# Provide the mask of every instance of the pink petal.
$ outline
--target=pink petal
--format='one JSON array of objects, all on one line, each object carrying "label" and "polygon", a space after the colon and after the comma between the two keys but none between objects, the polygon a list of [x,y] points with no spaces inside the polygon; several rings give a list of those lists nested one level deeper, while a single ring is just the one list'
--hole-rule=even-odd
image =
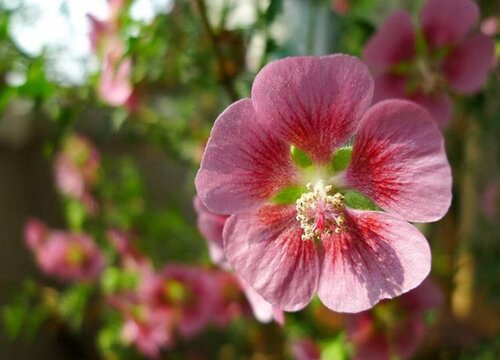
[{"label": "pink petal", "polygon": [[415,93],[411,95],[405,93],[408,79],[404,76],[385,73],[375,77],[375,88],[374,101],[375,103],[389,99],[407,99],[415,102],[427,109],[434,119],[437,124],[440,128],[445,128],[449,121],[452,115],[452,103],[450,97],[444,93],[429,95],[419,93]]},{"label": "pink petal", "polygon": [[412,289],[421,283],[429,273],[431,256],[428,244],[423,235],[415,228],[404,221],[380,212],[373,212],[349,210],[346,214],[346,230],[322,239],[324,250],[318,293],[320,299],[326,306],[335,311],[342,312],[359,312],[372,307],[382,299],[393,298]]},{"label": "pink petal", "polygon": [[421,21],[424,34],[428,42],[435,48],[458,43],[474,25],[479,20],[479,10],[476,4],[470,0],[427,0],[421,12]]},{"label": "pink petal", "polygon": [[98,90],[99,95],[103,101],[112,106],[124,106],[131,95],[132,95],[133,89],[131,82],[131,70],[132,64],[131,59],[128,58],[121,61],[114,61],[111,55],[108,55],[103,68]]},{"label": "pink petal", "polygon": [[428,111],[435,121],[439,128],[444,129],[449,123],[451,119],[453,111],[453,106],[451,98],[445,93],[440,94],[428,95],[416,93],[412,96],[409,99],[424,107]]},{"label": "pink petal", "polygon": [[356,58],[345,55],[335,55],[322,57],[294,57],[275,61],[265,66],[256,77],[252,90],[252,99],[259,121],[281,138],[309,153],[316,162],[323,163],[328,162],[334,149],[347,141],[353,133],[372,100],[373,82],[366,66]]},{"label": "pink petal", "polygon": [[443,217],[451,203],[451,171],[446,156],[443,137],[428,113],[420,106],[404,100],[388,100],[377,104],[370,109],[362,120],[355,140],[351,164],[347,170],[346,177],[347,184],[365,194],[383,209],[408,221],[423,222],[435,221]]},{"label": "pink petal", "polygon": [[241,212],[258,206],[273,195],[276,191],[292,182],[295,175],[293,166],[289,153],[290,149],[286,144],[276,139],[263,129],[256,120],[256,115],[250,99],[244,99],[233,104],[220,115],[213,126],[210,138],[206,147],[198,174],[195,181],[198,195],[210,211],[219,214],[229,214]]},{"label": "pink petal", "polygon": [[267,323],[274,319],[274,309],[272,305],[264,299],[250,286],[241,278],[237,277],[238,280],[243,290],[254,315],[257,320],[262,323]]},{"label": "pink petal", "polygon": [[411,17],[406,11],[398,11],[390,16],[381,26],[373,37],[369,41],[364,49],[363,58],[367,64],[375,70],[380,71],[385,70],[403,61],[412,59],[415,54],[415,41],[416,37]]},{"label": "pink petal", "polygon": [[253,213],[233,216],[229,218],[224,230],[224,244],[228,260],[238,274],[266,300],[275,306],[287,311],[295,311],[304,307],[308,304],[317,288],[319,273],[318,257],[314,242],[301,240],[301,230],[295,217],[296,215],[294,206],[267,206]]},{"label": "pink petal", "polygon": [[207,241],[210,257],[212,262],[223,267],[227,266],[223,247],[223,243],[222,234],[225,223],[228,217],[226,216],[215,214],[209,211],[197,195],[194,199],[194,207],[198,216],[197,222],[199,231]]},{"label": "pink petal", "polygon": [[457,47],[456,47],[446,59],[443,68],[450,85],[455,91],[468,94],[476,92],[482,87],[486,80],[489,71],[492,67],[494,59],[494,43],[492,39],[482,34],[477,34],[466,39]]},{"label": "pink petal", "polygon": [[291,347],[293,358],[295,360],[319,360],[321,357],[321,352],[317,345],[311,340],[306,338],[302,338],[304,339],[297,340],[293,342]]}]

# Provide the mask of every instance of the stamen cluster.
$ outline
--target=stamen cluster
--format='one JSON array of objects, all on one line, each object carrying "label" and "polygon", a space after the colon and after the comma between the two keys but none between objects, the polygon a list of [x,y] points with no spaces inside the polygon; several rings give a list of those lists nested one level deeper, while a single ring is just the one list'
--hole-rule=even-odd
[{"label": "stamen cluster", "polygon": [[303,241],[314,239],[319,239],[323,234],[327,235],[331,234],[332,228],[335,233],[340,233],[343,228],[345,221],[345,217],[341,210],[344,208],[344,197],[341,193],[337,192],[333,195],[328,194],[333,190],[332,185],[324,186],[321,180],[313,187],[309,182],[306,186],[310,191],[302,194],[300,198],[296,200],[296,219],[298,220],[303,231],[301,237]]}]

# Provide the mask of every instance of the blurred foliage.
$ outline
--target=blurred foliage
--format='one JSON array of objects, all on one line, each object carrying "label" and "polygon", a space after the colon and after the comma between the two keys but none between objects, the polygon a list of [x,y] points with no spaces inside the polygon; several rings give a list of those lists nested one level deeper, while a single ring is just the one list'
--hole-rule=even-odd
[{"label": "blurred foliage", "polygon": [[[97,90],[102,72],[101,66],[79,84],[69,84],[51,75],[51,48],[36,56],[25,53],[13,40],[11,21],[16,9],[0,5],[0,121],[10,116],[19,104],[28,108],[31,124],[44,142],[45,156],[53,160],[64,139],[75,132],[85,133],[104,150],[99,179],[91,191],[100,211],[92,215],[81,201],[62,196],[61,205],[69,231],[91,233],[111,261],[97,286],[86,283],[44,286],[45,280],[28,280],[15,291],[2,311],[5,332],[12,340],[24,335],[32,341],[43,327],[56,332],[69,331],[78,334],[90,326],[95,346],[105,359],[134,359],[142,356],[124,346],[121,336],[122,319],[117,311],[108,310],[102,296],[133,286],[137,278],[118,267],[119,256],[106,239],[106,232],[112,228],[130,232],[137,237],[138,248],[159,268],[166,263],[174,262],[210,265],[205,243],[197,229],[191,207],[194,190],[192,181],[212,125],[220,112],[233,100],[250,95],[251,82],[259,69],[272,59],[299,54],[299,49],[315,49],[314,53],[342,52],[361,56],[364,44],[385,17],[397,9],[406,9],[416,14],[423,1],[402,1],[346,0],[350,10],[344,15],[332,12],[332,0],[288,0],[248,1],[247,20],[237,22],[240,2],[232,0],[220,0],[221,6],[209,1],[175,1],[169,11],[161,11],[150,21],[133,19],[130,10],[135,1],[130,0],[119,16],[119,36],[124,45],[124,55],[133,61],[131,80],[138,107],[112,106],[99,97]],[[291,358],[290,343],[299,338],[313,338],[322,351],[322,359],[349,359],[354,349],[347,341],[341,316],[326,309],[316,299],[305,311],[287,314],[285,327],[242,319],[232,322],[227,329],[211,328],[193,340],[181,341],[167,358],[268,359]],[[460,253],[456,229],[462,203],[456,200],[448,217],[429,232],[433,248],[435,274],[447,292],[446,308],[431,325],[431,338],[419,358],[496,359],[500,357],[500,338],[487,327],[452,319],[451,301],[456,263]],[[499,158],[500,104],[500,71],[498,65],[484,90],[475,96],[455,100],[457,121],[446,133],[449,158],[459,179],[465,154],[464,141],[471,123],[479,125],[481,152],[494,159]],[[480,215],[470,247],[477,261],[474,274],[479,307],[491,310],[477,315],[477,322],[495,322],[498,330],[500,303],[498,221]],[[188,174],[186,184],[173,189],[168,203],[158,207],[148,191],[144,174],[133,157],[106,153],[107,143],[124,144],[126,149],[148,146]],[[499,170],[486,161],[473,179],[478,195],[490,180],[498,178]],[[371,201],[357,192],[345,193],[347,203],[358,209],[377,209]],[[335,172],[345,169],[351,158],[351,147],[345,147],[335,154],[331,166]],[[465,335],[474,332],[474,344],[465,348],[445,334],[451,329]],[[290,187],[274,198],[276,203],[293,203],[301,193]],[[499,17],[500,10],[495,2],[479,1],[484,14]],[[291,149],[296,165],[307,168],[311,160],[299,149]],[[321,20],[314,14],[327,14],[328,24],[324,33],[318,31]],[[305,11],[300,19],[291,18],[290,6]],[[460,199],[460,179],[453,190],[455,198]],[[305,35],[294,29],[297,22]],[[89,55],[88,62],[97,60]]]}]

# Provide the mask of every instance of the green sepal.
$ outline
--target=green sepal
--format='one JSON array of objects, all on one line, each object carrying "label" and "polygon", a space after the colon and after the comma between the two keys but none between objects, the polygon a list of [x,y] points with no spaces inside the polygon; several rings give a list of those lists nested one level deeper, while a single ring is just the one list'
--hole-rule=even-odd
[{"label": "green sepal", "polygon": [[312,165],[312,161],[308,155],[304,152],[298,148],[292,145],[290,149],[291,156],[294,163],[298,166],[302,168],[306,168]]},{"label": "green sepal", "polygon": [[345,147],[339,148],[334,154],[331,163],[333,170],[337,172],[340,171],[345,170],[348,166],[351,160],[352,154],[352,148],[351,146],[347,146]]},{"label": "green sepal", "polygon": [[351,191],[346,191],[344,195],[345,199],[345,204],[349,207],[354,209],[371,210],[379,210],[379,208],[368,198],[359,192],[350,190]]},{"label": "green sepal", "polygon": [[305,190],[303,187],[299,186],[290,186],[281,190],[276,194],[275,194],[271,200],[272,203],[280,205],[286,205],[295,203],[296,201],[302,194]]}]

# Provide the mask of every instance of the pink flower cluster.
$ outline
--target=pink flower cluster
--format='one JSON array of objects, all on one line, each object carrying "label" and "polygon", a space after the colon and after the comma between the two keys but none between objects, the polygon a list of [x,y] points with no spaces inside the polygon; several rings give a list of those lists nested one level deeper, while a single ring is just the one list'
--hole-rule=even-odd
[{"label": "pink flower cluster", "polygon": [[375,102],[391,98],[402,98],[414,101],[425,107],[433,116],[440,127],[446,126],[452,114],[452,102],[448,94],[449,90],[462,94],[471,94],[478,91],[484,84],[494,61],[494,43],[491,38],[478,32],[470,32],[479,21],[479,9],[472,0],[427,0],[421,11],[419,27],[415,28],[410,15],[404,11],[399,11],[390,16],[381,26],[365,47],[363,57],[375,75]]},{"label": "pink flower cluster", "polygon": [[[417,104],[401,100],[388,100],[372,106],[373,79],[364,64],[349,55],[335,55],[323,57],[296,57],[274,61],[263,68],[254,81],[250,98],[233,103],[216,119],[195,182],[201,203],[211,212],[228,216],[223,231],[224,256],[234,271],[270,304],[286,311],[296,311],[306,306],[317,291],[321,301],[332,310],[342,312],[359,312],[372,307],[381,300],[398,296],[418,286],[430,272],[430,248],[423,235],[408,222],[427,222],[439,220],[447,211],[451,201],[451,171],[445,154],[443,137],[428,112]],[[365,208],[355,202],[361,195],[374,205]],[[204,226],[207,216],[199,220],[203,232],[210,233]],[[369,210],[374,207],[383,211]]]},{"label": "pink flower cluster", "polygon": [[108,302],[121,312],[123,317],[122,337],[125,343],[133,344],[145,355],[152,358],[158,357],[162,350],[170,349],[176,344],[176,337],[189,338],[196,336],[209,325],[226,326],[236,318],[248,315],[252,306],[258,318],[269,321],[272,315],[272,309],[269,304],[261,304],[250,295],[241,281],[229,273],[192,266],[176,264],[169,264],[156,271],[151,264],[133,245],[133,238],[128,234],[114,230],[108,233],[108,237],[121,256],[121,265],[124,271],[133,272],[137,275],[138,281],[134,287],[110,294]]},{"label": "pink flower cluster", "polygon": [[57,230],[48,229],[45,224],[36,219],[32,219],[27,222],[24,235],[27,246],[33,253],[40,268],[46,275],[53,276],[61,280],[68,281],[92,281],[98,278],[104,269],[106,262],[105,258],[98,247],[90,236],[82,233],[74,233]]},{"label": "pink flower cluster", "polygon": [[124,106],[131,111],[135,109],[137,105],[137,100],[134,94],[131,78],[132,62],[131,58],[126,55],[125,45],[120,36],[120,30],[119,26],[120,16],[125,6],[124,0],[108,0],[109,10],[110,14],[106,20],[100,20],[89,14],[88,15],[90,22],[91,29],[89,36],[92,48],[94,52],[102,62],[102,67],[98,90],[99,97],[106,103],[112,106]]},{"label": "pink flower cluster", "polygon": [[92,186],[98,181],[100,165],[100,154],[92,143],[86,138],[80,135],[74,135],[67,138],[64,142],[62,148],[56,156],[54,164],[54,173],[56,186],[59,191],[64,195],[79,201],[83,203],[89,213],[95,213],[97,210],[97,205],[91,193]]}]

